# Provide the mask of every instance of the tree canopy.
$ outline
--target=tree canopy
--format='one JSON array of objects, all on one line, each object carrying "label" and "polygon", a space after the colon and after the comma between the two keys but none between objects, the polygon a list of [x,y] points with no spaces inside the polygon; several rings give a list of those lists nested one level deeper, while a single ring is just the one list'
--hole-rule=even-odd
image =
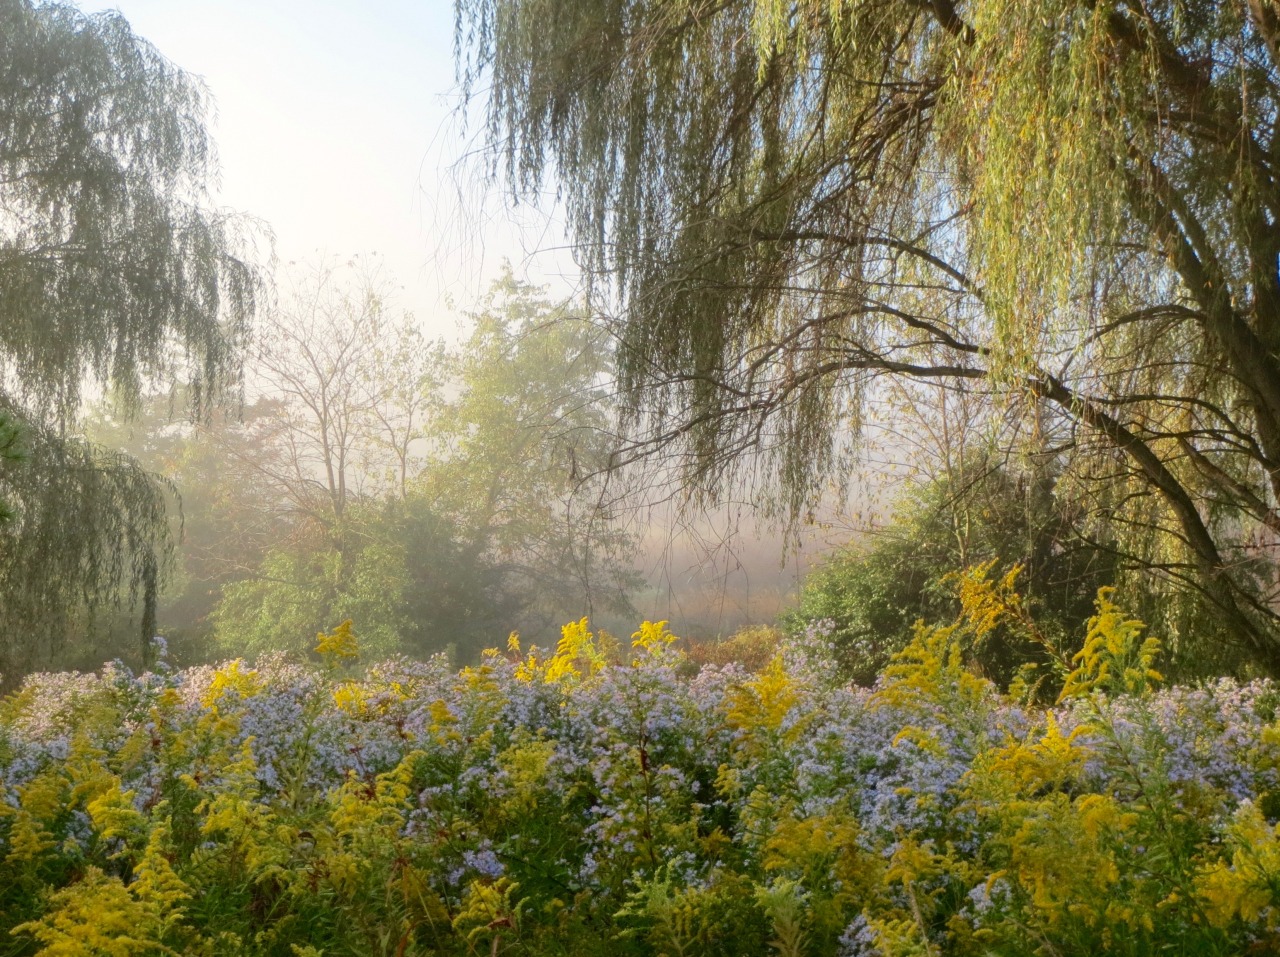
[{"label": "tree canopy", "polygon": [[1042,447],[1068,458],[1057,488],[1086,494],[1096,524],[1108,526],[1119,566],[1196,591],[1257,663],[1280,672],[1280,508],[1280,181],[1280,14],[1272,0],[793,0],[457,0],[460,74],[470,92],[484,88],[494,172],[519,196],[555,177],[600,305],[618,332],[620,380],[638,436],[632,451],[678,449],[690,481],[712,489],[754,460],[740,452],[761,449],[787,514],[798,517],[847,466],[847,445],[885,374],[992,390]]},{"label": "tree canopy", "polygon": [[10,634],[22,636],[0,649],[0,671],[7,671],[66,630],[69,619],[98,604],[131,596],[144,598],[143,628],[148,628],[167,543],[163,497],[156,484],[130,462],[77,440],[73,434],[86,382],[130,401],[155,380],[179,377],[189,382],[198,408],[237,378],[238,353],[259,292],[258,273],[242,252],[247,247],[241,221],[208,208],[206,186],[217,165],[205,125],[209,104],[204,88],[135,34],[119,14],[85,15],[69,4],[0,0],[0,370],[0,416],[18,438],[0,469],[0,494],[14,515],[0,533],[0,585]]},{"label": "tree canopy", "polygon": [[464,555],[487,561],[502,580],[501,590],[518,597],[510,624],[538,638],[557,634],[561,624],[574,616],[630,613],[626,590],[636,582],[629,566],[635,544],[621,520],[617,482],[611,485],[607,465],[617,437],[610,400],[614,358],[611,341],[570,305],[547,301],[545,290],[514,279],[509,271],[495,282],[477,310],[467,315],[473,329],[461,347],[446,353],[442,379],[457,391],[441,396],[435,430],[444,451],[421,475],[427,497],[454,522]]}]

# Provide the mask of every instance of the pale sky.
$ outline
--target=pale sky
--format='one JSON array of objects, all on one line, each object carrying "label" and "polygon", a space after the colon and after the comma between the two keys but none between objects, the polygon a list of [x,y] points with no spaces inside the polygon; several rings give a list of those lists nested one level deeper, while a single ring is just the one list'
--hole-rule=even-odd
[{"label": "pale sky", "polygon": [[476,302],[505,259],[511,260],[518,276],[550,285],[553,296],[568,296],[576,286],[576,275],[558,217],[530,209],[510,210],[499,189],[485,194],[479,183],[479,164],[464,157],[478,138],[464,138],[453,61],[453,6],[451,0],[389,0],[375,5],[317,0],[124,0],[108,5],[81,0],[84,10],[118,9],[137,32],[183,69],[203,77],[217,102],[213,130],[222,164],[218,202],[264,220],[274,232],[279,262],[378,254],[403,289],[402,305],[414,312],[429,335],[453,335],[458,320],[445,303],[464,308]]}]

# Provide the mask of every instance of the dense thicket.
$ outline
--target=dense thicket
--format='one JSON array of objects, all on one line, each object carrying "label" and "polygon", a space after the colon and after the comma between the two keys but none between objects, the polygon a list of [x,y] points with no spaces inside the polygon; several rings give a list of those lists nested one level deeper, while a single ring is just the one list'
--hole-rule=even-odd
[{"label": "dense thicket", "polygon": [[1122,570],[1142,580],[1195,591],[1254,661],[1280,671],[1276,548],[1280,527],[1280,253],[1277,110],[1280,94],[1280,14],[1270,0],[1114,0],[798,0],[686,0],[458,0],[460,71],[471,90],[485,89],[495,165],[518,195],[555,176],[603,309],[618,313],[620,377],[641,435],[634,451],[677,448],[690,478],[709,488],[757,461],[742,450],[761,447],[793,517],[846,472],[842,441],[885,375],[993,390],[1043,448],[1066,459],[1059,492],[1087,505]]},{"label": "dense thicket", "polygon": [[155,486],[131,463],[70,438],[85,383],[113,390],[128,400],[152,377],[179,375],[191,381],[198,406],[234,379],[238,345],[254,307],[257,274],[239,254],[235,223],[201,205],[214,160],[204,124],[208,106],[205,90],[136,35],[118,14],[86,16],[70,5],[2,0],[0,15],[0,419],[18,435],[0,469],[0,494],[13,512],[0,543],[0,592],[10,636],[0,651],[0,671],[10,672],[46,654],[77,616],[103,603],[133,596],[145,598],[144,629],[153,624],[155,581],[167,548],[163,505]]},{"label": "dense thicket", "polygon": [[871,685],[892,656],[909,642],[914,621],[952,620],[959,611],[954,580],[957,570],[995,562],[1003,570],[1020,565],[1023,597],[1034,613],[1036,633],[1029,636],[1019,621],[991,630],[969,654],[985,675],[1004,687],[1030,664],[1038,674],[1055,664],[1053,649],[1067,649],[1093,610],[1092,595],[1114,578],[1116,570],[1111,557],[1080,540],[1073,527],[1076,516],[1055,493],[1056,476],[1049,471],[1019,474],[999,462],[974,457],[952,473],[912,487],[897,504],[892,517],[863,544],[837,550],[805,579],[796,608],[786,616],[791,630],[814,628],[825,635],[845,673],[860,683]]}]

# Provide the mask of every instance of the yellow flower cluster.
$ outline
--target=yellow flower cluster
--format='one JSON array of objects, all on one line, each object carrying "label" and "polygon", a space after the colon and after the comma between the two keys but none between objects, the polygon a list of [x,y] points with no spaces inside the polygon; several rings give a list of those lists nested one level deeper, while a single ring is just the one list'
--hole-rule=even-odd
[{"label": "yellow flower cluster", "polygon": [[331,632],[317,634],[315,651],[329,668],[334,668],[354,660],[359,656],[358,642],[354,633],[352,620],[347,619],[335,627]]}]

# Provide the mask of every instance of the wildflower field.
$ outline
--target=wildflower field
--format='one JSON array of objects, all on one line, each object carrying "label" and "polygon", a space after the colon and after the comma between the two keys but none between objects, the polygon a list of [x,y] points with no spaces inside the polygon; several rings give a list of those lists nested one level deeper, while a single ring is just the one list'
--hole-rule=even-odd
[{"label": "wildflower field", "polygon": [[628,647],[572,623],[554,653],[520,648],[518,638],[474,668],[393,660],[357,672],[349,626],[321,638],[325,669],[277,660],[135,674],[115,665],[96,675],[38,674],[0,705],[0,954],[545,955],[948,955],[1235,954],[1276,952],[1280,877],[1280,695],[1269,681],[1162,688],[1152,666],[1157,647],[1103,597],[1059,703],[1041,707],[1030,694],[1002,694],[964,667],[957,628],[923,628],[870,690],[831,681],[815,637],[791,644],[757,674],[734,665],[691,668],[662,624],[644,624]]}]

